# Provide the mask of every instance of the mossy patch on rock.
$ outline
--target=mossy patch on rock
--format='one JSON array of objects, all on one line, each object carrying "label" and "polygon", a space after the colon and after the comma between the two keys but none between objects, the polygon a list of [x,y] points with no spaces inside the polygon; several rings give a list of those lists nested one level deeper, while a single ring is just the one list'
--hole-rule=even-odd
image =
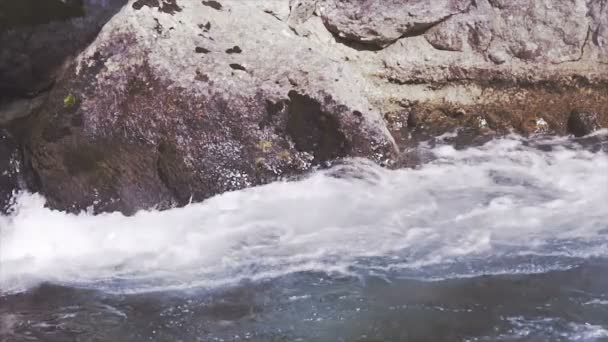
[{"label": "mossy patch on rock", "polygon": [[63,101],[64,108],[69,109],[73,108],[75,107],[77,103],[77,99],[76,98],[73,94],[70,94],[66,96]]}]

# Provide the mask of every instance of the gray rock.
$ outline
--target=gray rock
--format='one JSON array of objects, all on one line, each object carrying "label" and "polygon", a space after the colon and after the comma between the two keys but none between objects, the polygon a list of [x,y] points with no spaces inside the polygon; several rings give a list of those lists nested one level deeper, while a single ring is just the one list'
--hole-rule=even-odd
[{"label": "gray rock", "polygon": [[470,51],[483,54],[487,51],[493,38],[493,18],[490,5],[484,0],[472,2],[465,12],[454,16],[448,20],[443,21],[430,29],[426,32],[425,37],[430,44],[436,49],[442,50],[463,52]]},{"label": "gray rock", "polygon": [[[394,142],[377,111],[372,111],[364,90],[365,79],[355,70],[340,62],[340,56],[322,45],[295,35],[286,23],[263,11],[253,2],[221,2],[221,7],[194,2],[178,2],[181,9],[168,14],[150,6],[126,6],[102,31],[96,40],[64,75],[53,90],[41,115],[33,123],[33,133],[28,145],[33,166],[40,180],[39,190],[46,194],[52,206],[73,210],[78,210],[93,205],[99,210],[120,210],[128,212],[157,205],[163,207],[201,200],[215,194],[263,183],[285,176],[300,174],[316,164],[321,165],[343,156],[364,156],[380,161],[390,158],[395,150]],[[247,18],[247,25],[236,24],[238,18]],[[74,104],[66,106],[70,96]],[[227,53],[237,48],[241,53]]]},{"label": "gray rock", "polygon": [[590,47],[595,58],[601,63],[608,64],[608,5],[605,0],[588,0],[589,11],[589,15],[592,19],[590,29],[590,36],[592,43]]},{"label": "gray rock", "polygon": [[320,13],[327,27],[338,36],[342,38],[380,47],[388,45],[403,37],[421,34],[431,27],[459,13],[465,12],[471,4],[471,0],[440,0],[434,1],[412,0],[326,0],[320,4]]},{"label": "gray rock", "polygon": [[312,17],[316,9],[317,4],[318,0],[289,0],[290,13],[288,18],[290,26],[296,26],[305,22]]},{"label": "gray rock", "polygon": [[489,49],[490,53],[497,54],[502,52],[524,61],[537,61],[553,63],[560,63],[578,60],[581,56],[582,47],[586,42],[589,26],[589,21],[587,17],[588,9],[585,0],[562,1],[544,0],[509,0],[490,0],[493,10],[486,14],[491,18],[493,39]]},{"label": "gray rock", "polygon": [[483,141],[486,137],[514,130],[523,134],[568,133],[570,112],[597,113],[597,127],[608,127],[608,68],[604,40],[606,7],[603,2],[574,0],[563,2],[520,0],[514,1],[280,0],[238,1],[132,0],[104,27],[94,42],[71,63],[67,64],[36,118],[30,118],[24,156],[37,179],[30,186],[46,195],[51,207],[72,210],[94,207],[96,211],[119,210],[129,214],[143,208],[182,205],[228,191],[296,176],[343,157],[366,157],[386,165],[399,161],[398,148],[408,148],[419,140],[464,127],[468,141]]}]

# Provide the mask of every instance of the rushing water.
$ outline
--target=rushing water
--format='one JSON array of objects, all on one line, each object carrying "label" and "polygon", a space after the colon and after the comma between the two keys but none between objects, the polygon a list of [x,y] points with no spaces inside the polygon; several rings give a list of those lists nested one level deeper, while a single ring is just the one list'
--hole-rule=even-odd
[{"label": "rushing water", "polygon": [[528,140],[514,136],[491,141],[483,145],[459,150],[444,142],[420,147],[417,152],[424,164],[414,169],[386,170],[362,160],[351,160],[298,181],[282,182],[217,196],[205,202],[163,212],[147,211],[128,218],[119,214],[73,215],[44,208],[44,198],[34,194],[20,194],[13,215],[0,218],[0,341],[352,341],[608,341],[608,133],[602,132],[582,140],[561,138]]}]

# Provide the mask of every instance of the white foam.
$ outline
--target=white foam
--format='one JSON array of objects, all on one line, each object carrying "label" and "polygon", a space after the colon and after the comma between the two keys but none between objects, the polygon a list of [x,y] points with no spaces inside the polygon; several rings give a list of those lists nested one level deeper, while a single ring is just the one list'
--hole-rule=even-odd
[{"label": "white foam", "polygon": [[[528,253],[551,253],[546,247],[558,240],[577,240],[581,246],[558,251],[570,256],[585,252],[584,242],[598,241],[608,227],[608,158],[606,153],[554,146],[550,153],[526,145],[524,139],[512,137],[493,141],[483,146],[460,151],[448,146],[439,146],[430,151],[438,158],[421,168],[389,171],[362,160],[354,160],[328,171],[319,172],[304,180],[290,183],[281,182],[217,196],[203,203],[161,212],[145,211],[128,218],[116,213],[95,216],[85,213],[74,215],[44,208],[44,198],[35,194],[20,194],[15,214],[0,218],[0,290],[19,291],[41,281],[87,284],[124,291],[136,291],[197,286],[215,286],[247,278],[258,279],[302,271],[322,271],[346,273],[362,258],[385,257],[384,266],[419,268],[476,257],[490,257],[507,248]],[[605,245],[592,245],[594,256],[607,256]]]},{"label": "white foam", "polygon": [[544,318],[526,319],[522,317],[509,317],[507,319],[513,326],[509,334],[502,335],[493,340],[505,341],[518,340],[529,337],[539,337],[539,335],[548,340],[563,339],[570,341],[594,341],[603,340],[608,337],[608,330],[603,326],[587,323],[567,322],[562,319],[549,317]]}]

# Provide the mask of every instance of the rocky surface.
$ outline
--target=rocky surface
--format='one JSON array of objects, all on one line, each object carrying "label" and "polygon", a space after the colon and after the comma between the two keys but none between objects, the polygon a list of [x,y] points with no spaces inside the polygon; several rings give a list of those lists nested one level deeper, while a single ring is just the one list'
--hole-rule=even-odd
[{"label": "rocky surface", "polygon": [[20,156],[16,140],[4,129],[0,129],[0,214],[5,213],[10,209],[11,200],[13,197],[14,192],[20,188],[21,184],[19,177],[20,166]]},{"label": "rocky surface", "polygon": [[415,0],[404,1],[400,0],[331,0],[317,2],[323,21],[328,29],[342,39],[354,41],[380,48],[391,44],[399,39],[418,35],[458,14],[465,12],[472,4],[472,0],[439,0],[435,1]]},{"label": "rocky surface", "polygon": [[130,213],[143,208],[181,205],[220,193],[298,174],[344,156],[363,156],[388,165],[407,163],[407,154],[399,155],[421,139],[459,129],[473,137],[486,137],[511,131],[527,134],[584,134],[608,125],[607,4],[602,0],[434,1],[327,0],[239,1],[217,0],[131,0],[103,29],[93,44],[66,68],[40,112],[30,120],[24,148],[33,188],[45,193],[51,206],[74,211],[93,206],[96,211],[117,210]]},{"label": "rocky surface", "polygon": [[43,104],[50,88],[65,62],[79,53],[94,39],[101,28],[126,2],[126,0],[20,0],[0,2],[0,125],[6,124],[10,121],[30,114]]}]

